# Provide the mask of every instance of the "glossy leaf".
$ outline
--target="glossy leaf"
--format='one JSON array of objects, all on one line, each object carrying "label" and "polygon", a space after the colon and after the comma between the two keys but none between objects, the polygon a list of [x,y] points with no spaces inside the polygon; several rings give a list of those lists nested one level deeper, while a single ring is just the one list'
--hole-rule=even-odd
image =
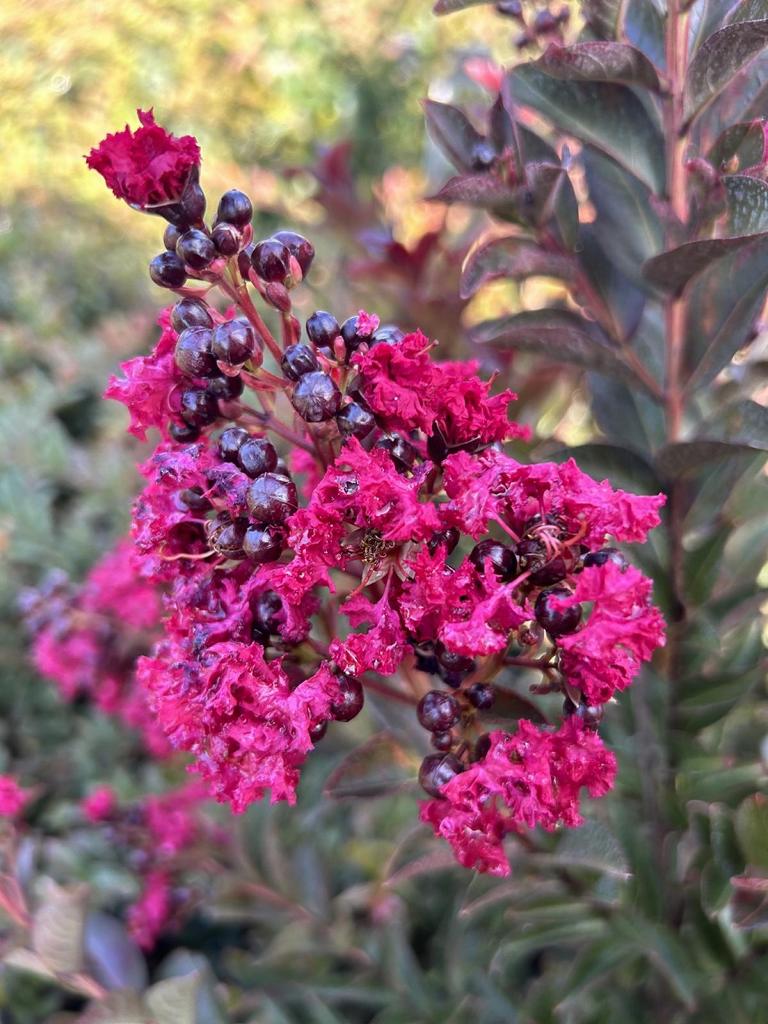
[{"label": "glossy leaf", "polygon": [[[661,253],[646,262],[643,266],[643,276],[657,288],[679,295],[689,282],[721,258],[735,252],[754,241],[754,236],[698,240],[686,243],[674,249]],[[763,234],[763,238],[768,240],[768,234]]]},{"label": "glossy leaf", "polygon": [[768,20],[741,22],[719,29],[702,43],[688,69],[684,95],[684,118],[689,121],[721,92],[746,63],[756,56],[768,42]]},{"label": "glossy leaf", "polygon": [[579,43],[566,47],[551,42],[542,56],[534,64],[551,77],[573,81],[616,82],[643,86],[652,90],[659,90],[659,81],[655,68],[645,55],[633,47],[622,43],[597,41]]},{"label": "glossy leaf", "polygon": [[638,387],[617,378],[590,372],[587,379],[592,398],[592,412],[601,430],[614,443],[622,444],[646,456],[661,444],[665,435],[665,425],[662,411],[657,401]]},{"label": "glossy leaf", "polygon": [[726,191],[728,216],[726,225],[729,235],[741,236],[752,235],[768,231],[768,185],[760,179],[746,175],[729,175],[722,178]]},{"label": "glossy leaf", "polygon": [[423,102],[428,132],[434,141],[458,170],[469,173],[473,170],[473,154],[476,146],[483,141],[483,136],[477,131],[463,112],[455,106],[428,99]]},{"label": "glossy leaf", "polygon": [[592,226],[603,249],[630,280],[641,282],[641,265],[657,253],[663,246],[663,232],[648,188],[618,163],[591,146],[586,146],[582,155],[590,199],[598,215]]},{"label": "glossy leaf", "polygon": [[462,270],[460,292],[462,298],[470,298],[485,284],[501,278],[518,280],[533,276],[546,276],[568,281],[574,274],[574,265],[571,259],[558,253],[549,252],[536,243],[526,239],[514,236],[494,239],[475,249],[469,254]]},{"label": "glossy leaf", "polygon": [[632,0],[632,3],[624,3],[622,7],[622,26],[623,34],[627,41],[640,51],[659,68],[666,68],[665,37],[665,24],[666,0]]},{"label": "glossy leaf", "polygon": [[691,388],[700,387],[710,382],[748,340],[756,319],[762,307],[768,280],[768,240],[761,234],[744,246],[720,259],[700,275],[690,296],[687,322],[686,363],[692,371],[689,384]]},{"label": "glossy leaf", "polygon": [[610,347],[587,321],[566,311],[546,309],[521,313],[486,321],[476,326],[471,333],[475,343],[539,353],[555,361],[628,377],[635,380],[633,373],[620,359],[615,350]]},{"label": "glossy leaf", "polygon": [[625,86],[612,83],[584,82],[564,82],[549,76],[532,64],[514,68],[505,81],[514,101],[538,111],[553,122],[556,127],[602,150],[659,194],[663,191],[665,176],[662,154],[663,148],[658,127],[638,98]]},{"label": "glossy leaf", "polygon": [[763,124],[758,121],[750,121],[730,126],[721,134],[707,155],[707,159],[718,169],[735,158],[739,165],[737,169],[741,170],[758,165],[765,160],[766,138]]},{"label": "glossy leaf", "polygon": [[730,460],[740,455],[753,456],[755,451],[747,446],[716,440],[699,440],[666,445],[657,454],[655,461],[657,469],[662,475],[672,479],[676,477],[698,473],[711,467],[712,463],[721,460]]},{"label": "glossy leaf", "polygon": [[768,408],[751,400],[740,400],[726,407],[722,413],[722,429],[725,437],[732,443],[741,443],[754,448],[768,451]]}]

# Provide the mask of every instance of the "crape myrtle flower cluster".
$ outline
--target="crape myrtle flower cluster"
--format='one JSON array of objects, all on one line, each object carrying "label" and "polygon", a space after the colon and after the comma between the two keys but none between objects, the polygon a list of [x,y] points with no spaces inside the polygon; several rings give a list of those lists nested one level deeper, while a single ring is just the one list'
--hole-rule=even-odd
[{"label": "crape myrtle flower cluster", "polygon": [[[153,352],[127,362],[106,393],[126,404],[137,436],[155,426],[163,439],[142,469],[147,482],[133,512],[134,566],[145,581],[166,587],[164,635],[137,669],[159,723],[175,747],[188,751],[213,794],[239,812],[270,790],[272,800],[294,801],[301,764],[332,721],[350,721],[362,708],[366,688],[412,706],[434,750],[422,762],[419,780],[428,796],[420,815],[468,867],[505,875],[504,836],[525,827],[578,825],[580,794],[602,795],[611,787],[617,765],[597,733],[604,705],[629,685],[664,637],[663,620],[650,601],[651,584],[613,544],[645,541],[664,498],[633,496],[591,479],[573,463],[524,465],[504,452],[503,443],[528,433],[509,419],[510,390],[494,394],[474,362],[439,362],[429,338],[403,332],[362,310],[342,321],[319,309],[302,325],[294,315],[291,292],[310,271],[315,249],[292,230],[253,242],[251,201],[236,189],[223,195],[212,224],[205,223],[195,146],[166,134],[164,153],[155,123],[142,114],[143,128],[108,137],[88,159],[122,199],[166,219],[165,250],[150,263],[151,278],[178,298],[160,317],[161,337]],[[521,719],[512,730],[486,730],[484,722],[516,665],[541,673],[534,692],[562,694],[564,719],[559,726]],[[256,307],[254,291],[281,324],[276,338]]]},{"label": "crape myrtle flower cluster", "polygon": [[158,795],[148,795],[137,801],[121,802],[109,786],[100,786],[81,801],[81,810],[86,821],[104,830],[111,848],[123,856],[127,866],[139,877],[140,895],[126,910],[128,930],[143,949],[151,951],[161,933],[177,928],[194,908],[201,896],[194,871],[200,872],[201,862],[211,861],[210,849],[219,848],[226,842],[226,835],[207,818],[201,808],[208,795],[202,783],[194,782]]},{"label": "crape myrtle flower cluster", "polygon": [[115,717],[139,733],[148,753],[157,758],[168,756],[173,750],[150,709],[146,695],[136,679],[136,658],[148,650],[157,635],[161,609],[159,588],[138,575],[133,564],[133,546],[130,540],[123,540],[93,567],[81,585],[75,586],[64,571],[53,569],[39,587],[22,592],[20,603],[32,641],[32,658],[39,672],[55,682],[65,700],[87,699],[103,713]]}]

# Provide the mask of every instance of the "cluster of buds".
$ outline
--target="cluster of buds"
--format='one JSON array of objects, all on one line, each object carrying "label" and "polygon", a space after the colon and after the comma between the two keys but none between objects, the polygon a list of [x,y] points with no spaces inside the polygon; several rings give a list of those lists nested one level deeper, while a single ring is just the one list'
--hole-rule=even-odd
[{"label": "cluster of buds", "polygon": [[518,50],[536,44],[541,40],[561,42],[563,29],[570,19],[570,11],[567,4],[559,4],[555,10],[553,5],[547,2],[537,9],[533,17],[528,19],[523,0],[497,0],[496,9],[500,15],[513,19],[522,26],[522,31],[515,41]]},{"label": "cluster of buds", "polygon": [[41,674],[55,682],[66,701],[87,700],[103,713],[112,716],[139,733],[147,753],[156,758],[168,757],[172,749],[149,708],[145,693],[136,681],[136,659],[150,648],[157,636],[161,607],[158,588],[137,576],[133,563],[133,545],[125,539],[93,566],[85,580],[76,586],[62,570],[52,570],[39,587],[22,591],[19,604],[32,640],[32,659]]},{"label": "cluster of buds", "polygon": [[[128,406],[135,435],[155,426],[164,438],[142,470],[148,480],[133,513],[133,565],[142,579],[167,589],[163,636],[137,669],[158,722],[175,747],[189,751],[213,794],[240,812],[269,789],[272,800],[294,800],[301,764],[332,722],[349,721],[363,708],[365,692],[412,706],[434,749],[423,761],[419,780],[429,796],[420,813],[466,866],[503,875],[509,868],[501,845],[506,834],[531,826],[578,825],[581,788],[598,797],[612,786],[616,762],[596,733],[603,706],[629,684],[663,638],[663,620],[650,601],[651,584],[612,544],[644,541],[664,498],[633,496],[584,475],[573,462],[525,465],[503,452],[503,442],[529,434],[507,416],[513,392],[494,393],[472,362],[436,362],[432,343],[419,332],[406,334],[363,310],[342,322],[326,311],[313,312],[302,329],[291,309],[290,290],[307,272],[315,251],[303,237],[284,231],[251,247],[249,224],[231,217],[252,207],[241,193],[226,193],[213,228],[177,222],[189,180],[198,181],[195,147],[166,133],[161,161],[157,126],[142,114],[143,128],[107,138],[88,159],[120,196],[136,207],[173,214],[176,278],[159,282],[176,290],[179,301],[160,316],[161,337],[153,353],[128,361],[106,392]],[[498,695],[519,685],[520,670],[538,673],[532,692],[563,696],[563,720],[558,728],[535,706],[511,731],[486,727]],[[251,288],[280,315],[279,341],[256,307]],[[202,399],[219,378],[238,381],[238,392]],[[165,180],[176,183],[162,206],[155,200]],[[217,290],[231,305],[221,312],[213,302]],[[154,133],[147,153],[141,133]],[[158,162],[167,178],[151,177]],[[183,241],[194,229],[197,248]],[[200,266],[200,249],[212,258]]]},{"label": "cluster of buds", "polygon": [[209,850],[220,849],[227,836],[201,812],[207,794],[200,783],[192,783],[160,795],[149,795],[137,801],[121,802],[110,786],[99,786],[81,802],[81,811],[87,821],[102,828],[112,850],[122,855],[125,866],[139,878],[140,894],[127,909],[126,918],[131,935],[144,950],[152,950],[160,934],[178,927],[194,908],[200,898],[195,875],[211,856]]}]

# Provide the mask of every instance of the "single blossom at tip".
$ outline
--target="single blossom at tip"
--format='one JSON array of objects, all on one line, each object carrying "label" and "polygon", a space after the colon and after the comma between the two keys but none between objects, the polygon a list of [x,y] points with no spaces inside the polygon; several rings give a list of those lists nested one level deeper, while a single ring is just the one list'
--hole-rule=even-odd
[{"label": "single blossom at tip", "polygon": [[124,130],[107,136],[85,159],[89,168],[98,172],[117,198],[142,209],[179,201],[192,168],[200,165],[200,150],[196,139],[191,136],[176,137],[155,122],[153,111],[137,110],[141,126],[134,131],[127,126]]}]

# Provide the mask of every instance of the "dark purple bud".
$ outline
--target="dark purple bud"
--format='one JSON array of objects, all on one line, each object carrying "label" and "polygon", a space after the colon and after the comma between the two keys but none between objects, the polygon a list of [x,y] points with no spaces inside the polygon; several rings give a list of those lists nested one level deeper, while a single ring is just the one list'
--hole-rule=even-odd
[{"label": "dark purple bud", "polygon": [[296,488],[292,481],[272,473],[267,473],[256,478],[249,488],[245,498],[254,520],[260,523],[281,524],[298,509],[298,497]]}]

